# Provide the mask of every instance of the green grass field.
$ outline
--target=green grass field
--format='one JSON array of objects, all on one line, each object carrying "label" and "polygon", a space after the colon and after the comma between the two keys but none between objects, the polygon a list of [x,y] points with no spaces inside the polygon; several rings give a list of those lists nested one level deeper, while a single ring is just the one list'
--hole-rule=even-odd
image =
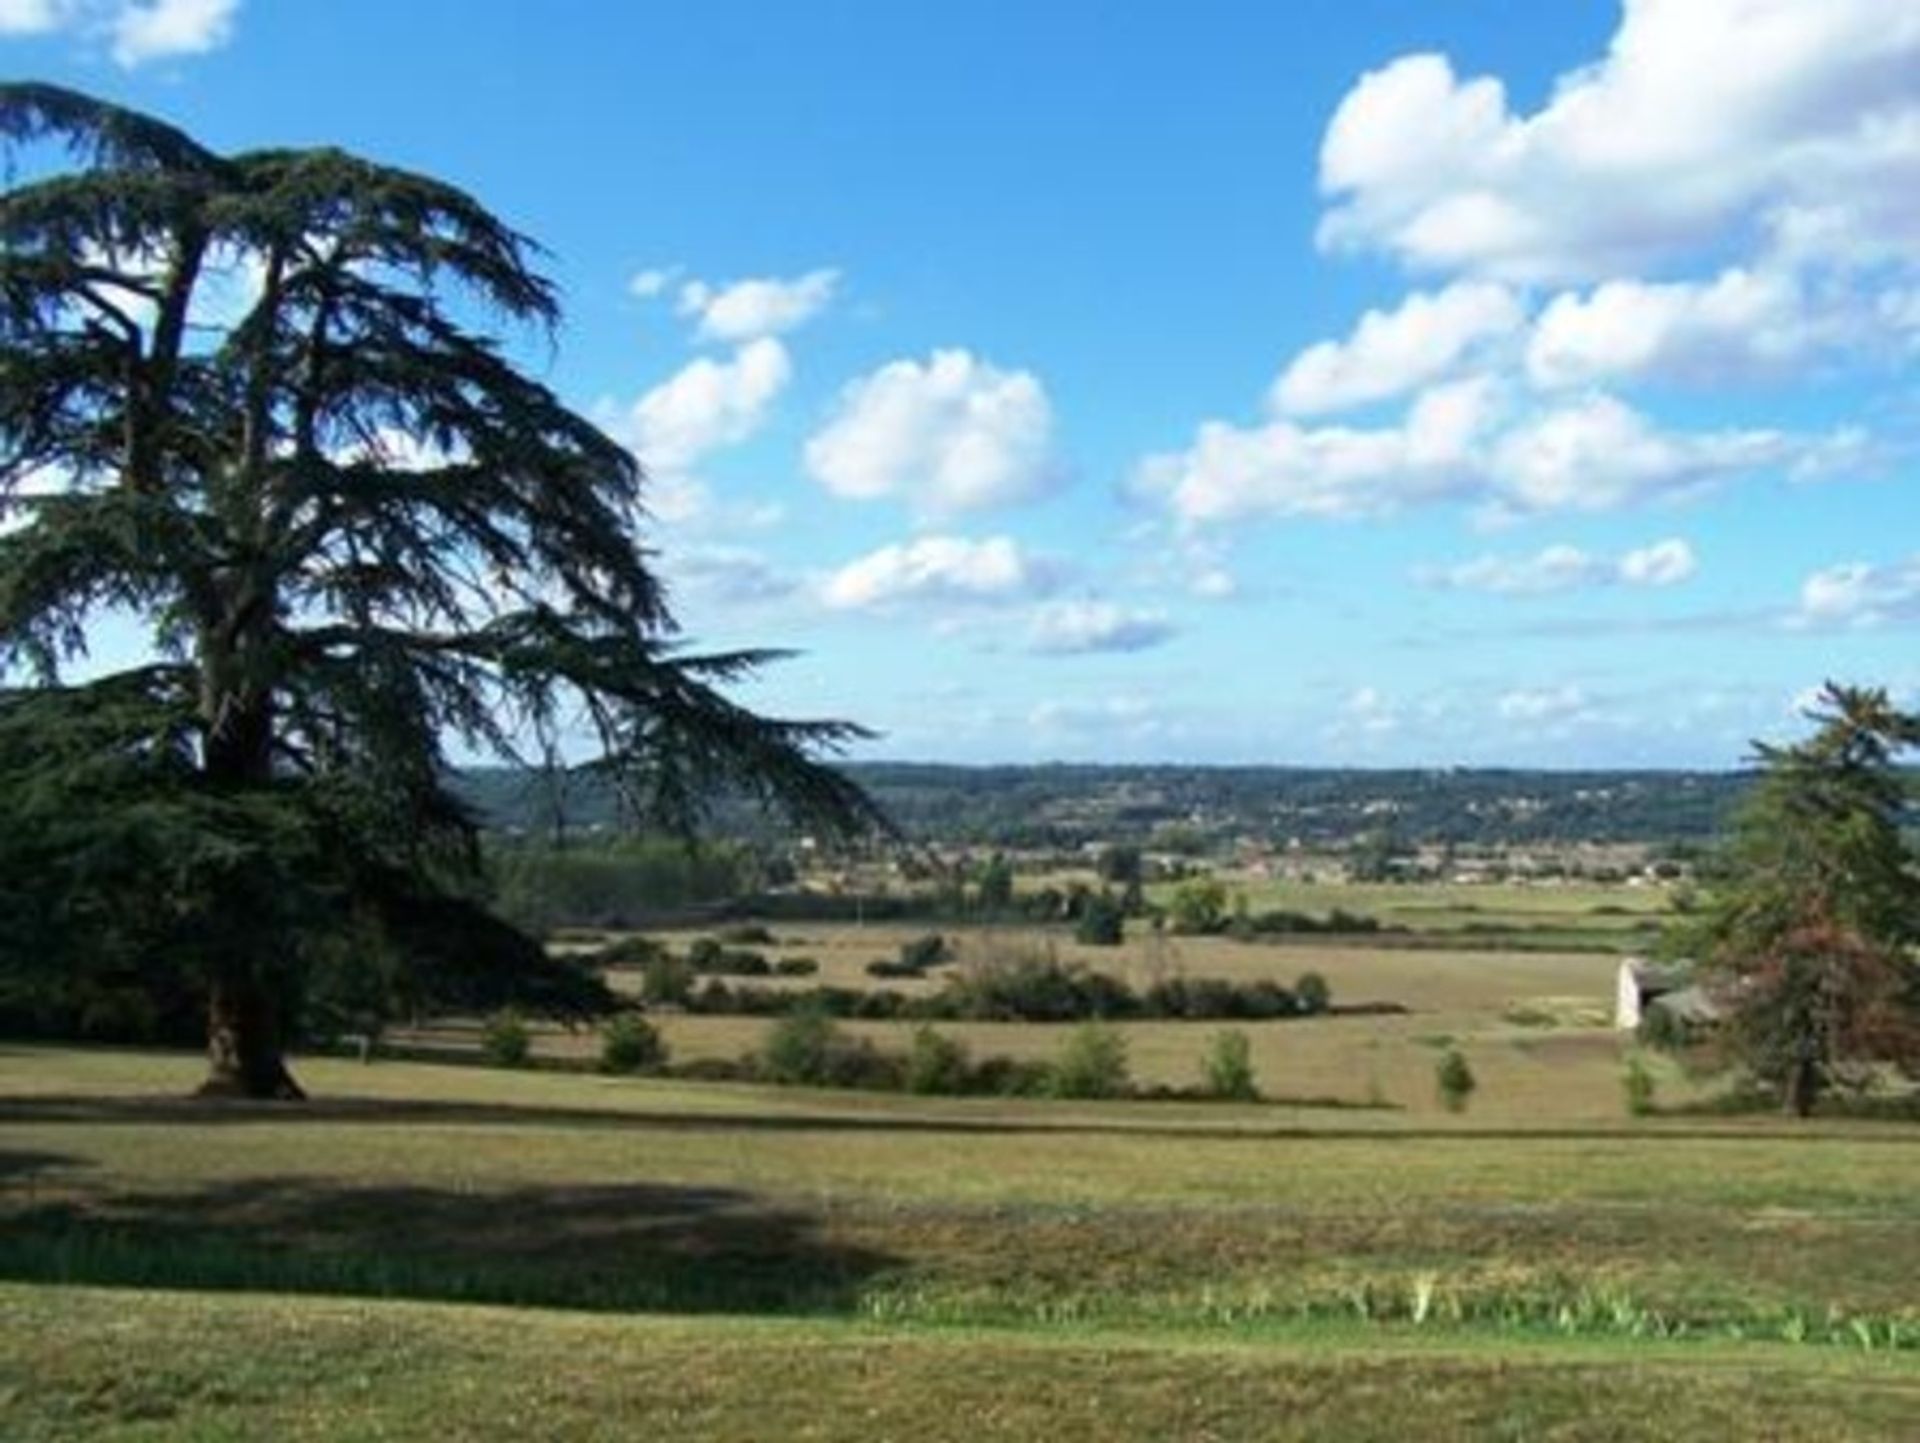
[{"label": "green grass field", "polygon": [[1549,1086],[1502,1116],[1267,1106],[937,1100],[394,1063],[304,1060],[299,1071],[319,1100],[300,1108],[187,1102],[195,1058],[102,1050],[4,1048],[0,1060],[0,1437],[248,1437],[988,1437],[1903,1438],[1920,1402],[1920,1129],[1891,1123],[1583,1116]]}]

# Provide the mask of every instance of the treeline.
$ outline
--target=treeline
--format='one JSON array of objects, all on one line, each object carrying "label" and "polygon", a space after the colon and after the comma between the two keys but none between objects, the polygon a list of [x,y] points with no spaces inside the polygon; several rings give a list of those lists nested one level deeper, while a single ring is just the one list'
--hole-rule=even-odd
[{"label": "treeline", "polygon": [[[838,986],[774,987],[736,980],[777,971],[753,952],[728,958],[725,949],[707,952],[698,945],[685,957],[659,949],[641,966],[640,991],[646,1005],[676,1007],[695,1014],[773,1016],[799,1011],[866,1020],[1072,1022],[1091,1020],[1270,1020],[1318,1015],[1333,1009],[1332,993],[1323,975],[1308,971],[1291,988],[1267,979],[1243,982],[1172,975],[1136,989],[1124,979],[1063,960],[1046,950],[1014,950],[953,968],[932,993],[912,994],[893,988],[864,989]],[[887,976],[918,975],[889,962]]]},{"label": "treeline", "polygon": [[[1269,767],[1131,766],[962,766],[873,762],[844,766],[912,840],[950,845],[1072,848],[1127,839],[1179,851],[1245,837],[1317,847],[1339,846],[1384,825],[1409,843],[1485,847],[1572,843],[1701,843],[1715,836],[1752,781],[1748,773],[1623,771],[1544,772],[1496,769],[1373,771]],[[497,769],[466,772],[459,780],[464,796],[502,832],[528,836],[620,830],[626,822],[611,791],[592,777],[543,778]],[[712,832],[747,843],[790,844],[793,836],[743,799],[721,799],[714,804]]]}]

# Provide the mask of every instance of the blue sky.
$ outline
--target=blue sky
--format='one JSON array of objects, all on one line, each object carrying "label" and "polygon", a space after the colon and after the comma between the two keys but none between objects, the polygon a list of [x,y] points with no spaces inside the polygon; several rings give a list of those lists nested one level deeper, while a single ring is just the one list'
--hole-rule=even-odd
[{"label": "blue sky", "polygon": [[1294,3],[628,6],[395,0],[0,0],[5,66],[163,113],[219,147],[331,142],[458,181],[545,245],[569,307],[558,353],[530,344],[525,359],[637,449],[654,474],[654,534],[692,640],[801,649],[749,693],[760,706],[856,718],[885,733],[867,754],[951,760],[1174,760],[1368,764],[1731,765],[1753,736],[1793,728],[1796,700],[1827,675],[1920,691],[1913,387],[1920,297],[1920,10],[1865,0],[1559,0],[1544,6],[1441,0]]}]

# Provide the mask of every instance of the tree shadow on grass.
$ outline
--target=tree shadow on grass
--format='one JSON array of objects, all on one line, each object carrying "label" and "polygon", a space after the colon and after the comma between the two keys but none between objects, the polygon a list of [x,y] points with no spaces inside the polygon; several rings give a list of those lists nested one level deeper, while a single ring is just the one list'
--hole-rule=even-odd
[{"label": "tree shadow on grass", "polygon": [[10,1188],[23,1182],[30,1183],[41,1174],[84,1165],[83,1160],[72,1155],[43,1151],[15,1149],[0,1149],[0,1188]]},{"label": "tree shadow on grass", "polygon": [[817,1218],[737,1190],[646,1185],[536,1186],[471,1192],[420,1186],[357,1187],[299,1178],[267,1178],[178,1191],[69,1197],[15,1211],[0,1228],[0,1278],[120,1286],[314,1293],[590,1309],[828,1315],[850,1311],[867,1283],[898,1260],[824,1236]]},{"label": "tree shadow on grass", "polygon": [[[1454,1144],[1495,1141],[1679,1143],[1717,1142],[1914,1145],[1915,1134],[1906,1119],[1855,1117],[1830,1119],[1858,1124],[1838,1131],[1765,1117],[1730,1116],[1717,1124],[1705,1113],[1686,1115],[1684,1127],[1664,1121],[1631,1125],[1485,1126],[1454,1124],[1436,1128],[1413,1116],[1377,1127],[1268,1125],[1254,1112],[1241,1112],[1234,1121],[1204,1122],[1193,1114],[1153,1116],[1145,1103],[1137,1117],[1099,1116],[1063,1110],[1057,1117],[1043,1115],[1052,1104],[1033,1104],[1024,1116],[819,1111],[765,1112],[704,1112],[369,1098],[335,1098],[297,1103],[215,1100],[159,1095],[120,1096],[43,1094],[0,1099],[0,1124],[181,1124],[211,1126],[344,1124],[555,1128],[616,1131],[730,1133],[826,1132],[1001,1136],[1082,1135],[1269,1143],[1277,1141]],[[870,1092],[796,1097],[801,1105],[856,1107],[887,1098]],[[1374,1110],[1323,1100],[1273,1099],[1273,1106],[1346,1112]]]}]

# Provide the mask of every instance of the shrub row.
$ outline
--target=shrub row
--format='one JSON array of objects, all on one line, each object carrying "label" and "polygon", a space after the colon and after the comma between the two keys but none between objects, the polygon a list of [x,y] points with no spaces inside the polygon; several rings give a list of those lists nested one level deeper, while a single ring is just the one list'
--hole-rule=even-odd
[{"label": "shrub row", "polygon": [[1329,1009],[1332,997],[1325,979],[1315,972],[1303,975],[1291,990],[1267,979],[1241,984],[1220,979],[1165,978],[1138,992],[1119,978],[1051,960],[980,965],[949,979],[938,993],[916,997],[896,991],[822,986],[799,990],[733,985],[714,979],[682,997],[649,999],[680,1002],[692,1012],[716,1015],[774,1016],[802,1009],[831,1017],[877,1020],[1070,1022],[1092,1020],[1266,1020],[1314,1015]]}]

